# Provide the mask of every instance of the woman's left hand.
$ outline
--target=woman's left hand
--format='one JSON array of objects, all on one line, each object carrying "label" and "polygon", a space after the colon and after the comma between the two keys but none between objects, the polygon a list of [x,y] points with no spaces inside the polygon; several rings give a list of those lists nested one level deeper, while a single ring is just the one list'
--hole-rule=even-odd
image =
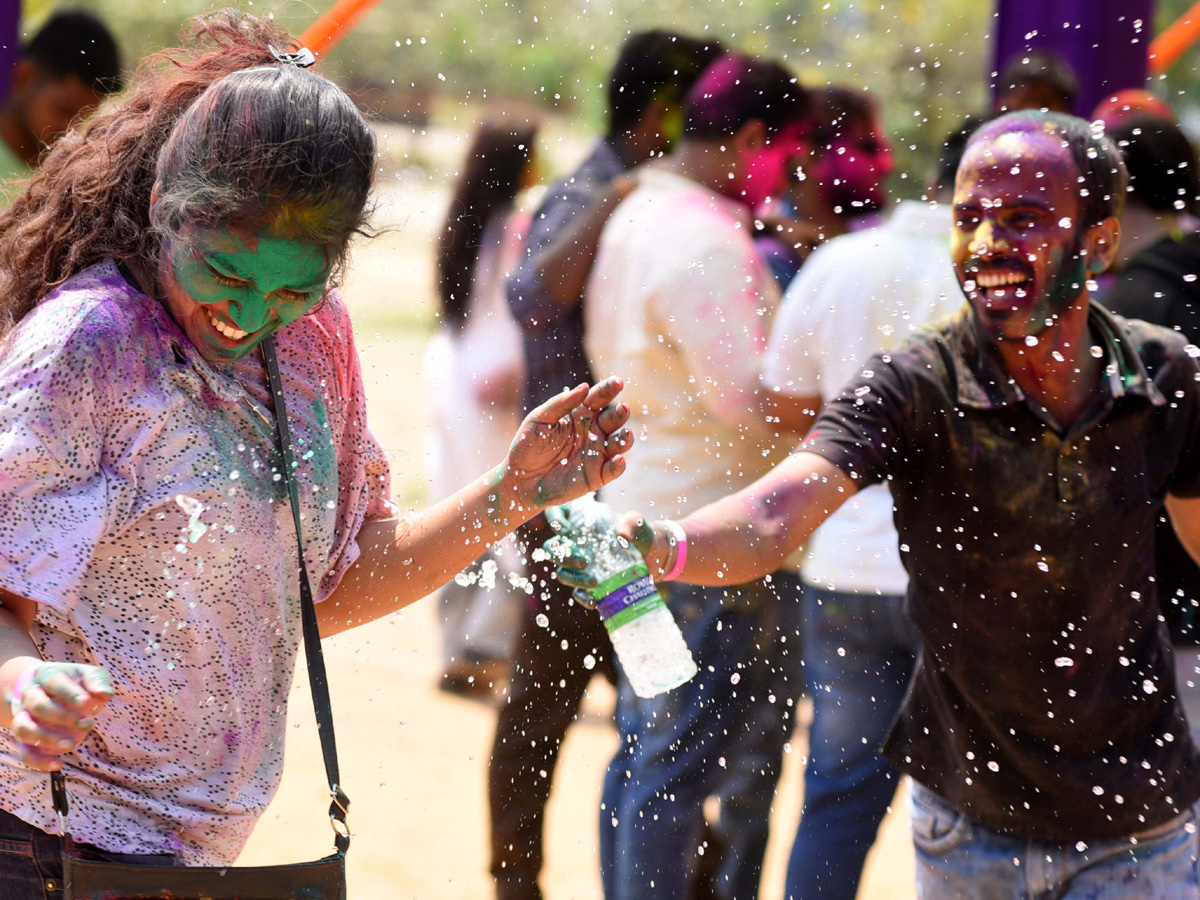
[{"label": "woman's left hand", "polygon": [[623,387],[622,379],[610,377],[590,388],[585,384],[558,395],[532,411],[522,423],[507,456],[501,476],[500,502],[515,504],[516,508],[530,514],[596,490],[620,476],[625,468],[624,453],[633,445],[633,435],[624,427],[629,418],[629,406],[613,402]]}]

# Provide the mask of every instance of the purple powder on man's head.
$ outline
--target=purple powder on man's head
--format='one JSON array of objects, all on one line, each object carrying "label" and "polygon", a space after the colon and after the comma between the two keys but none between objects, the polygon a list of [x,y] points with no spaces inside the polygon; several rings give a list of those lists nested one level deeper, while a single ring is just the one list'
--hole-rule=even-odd
[{"label": "purple powder on man's head", "polygon": [[722,56],[707,68],[690,90],[685,101],[685,136],[696,138],[718,138],[732,135],[747,122],[756,119],[763,121],[769,132],[776,132],[790,124],[806,121],[809,111],[809,98],[805,90],[786,68],[776,62],[730,53]]}]

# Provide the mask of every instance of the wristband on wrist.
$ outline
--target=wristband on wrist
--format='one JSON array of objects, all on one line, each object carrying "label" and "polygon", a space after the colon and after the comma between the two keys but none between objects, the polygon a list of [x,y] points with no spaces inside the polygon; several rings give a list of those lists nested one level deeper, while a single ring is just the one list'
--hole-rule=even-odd
[{"label": "wristband on wrist", "polygon": [[677,579],[682,573],[686,564],[688,547],[686,533],[680,524],[673,520],[663,520],[662,523],[675,550],[674,563],[667,573],[659,581],[668,582]]}]

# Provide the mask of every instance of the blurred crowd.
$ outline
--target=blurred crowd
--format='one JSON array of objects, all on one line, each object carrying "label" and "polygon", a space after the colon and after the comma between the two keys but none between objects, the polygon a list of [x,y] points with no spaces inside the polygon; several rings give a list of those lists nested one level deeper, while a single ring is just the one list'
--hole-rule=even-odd
[{"label": "blurred crowd", "polygon": [[[840,85],[802,86],[784,66],[683,34],[651,32],[632,36],[619,53],[607,86],[608,128],[578,168],[545,189],[532,212],[521,206],[537,140],[529,125],[496,120],[482,125],[456,188],[438,256],[443,325],[438,340],[465,350],[482,327],[504,336],[508,369],[492,355],[461,354],[460,383],[470,396],[461,413],[439,401],[439,436],[447,459],[459,435],[477,427],[480,403],[508,434],[517,418],[515,379],[523,379],[524,409],[594,374],[622,373],[641,439],[627,475],[602,495],[613,507],[676,518],[756,480],[796,445],[822,408],[874,353],[899,346],[916,330],[955,313],[964,303],[948,249],[955,178],[969,136],[992,117],[1021,109],[1071,112],[1080,86],[1068,63],[1050,51],[1022,53],[999,72],[993,106],[955,127],[926,171],[908,173],[926,185],[922,199],[890,202],[886,188],[895,168],[888,136],[870,91]],[[448,653],[444,688],[500,705],[489,773],[493,873],[499,898],[538,898],[544,813],[559,749],[589,681],[600,672],[617,684],[621,747],[605,779],[600,815],[602,878],[606,897],[757,897],[771,801],[799,700],[813,702],[802,816],[789,861],[784,897],[853,899],[870,846],[897,790],[898,773],[879,751],[901,706],[920,647],[904,609],[908,578],[900,558],[889,489],[882,484],[857,494],[777,573],[735,588],[663,586],[706,675],[660,699],[638,699],[620,678],[598,618],[528,554],[552,534],[541,520],[523,528],[520,559],[535,589],[532,595],[501,580],[487,591],[472,572],[442,592],[447,643],[470,642]],[[1166,101],[1136,88],[1107,98],[1090,116],[1119,145],[1130,175],[1117,260],[1090,290],[1114,312],[1166,326],[1200,342],[1196,153]],[[1195,622],[1200,574],[1162,514],[1157,532],[1159,601],[1177,647],[1180,689],[1194,721],[1200,722]],[[466,224],[492,235],[452,264]],[[501,169],[498,134],[526,166]]]}]

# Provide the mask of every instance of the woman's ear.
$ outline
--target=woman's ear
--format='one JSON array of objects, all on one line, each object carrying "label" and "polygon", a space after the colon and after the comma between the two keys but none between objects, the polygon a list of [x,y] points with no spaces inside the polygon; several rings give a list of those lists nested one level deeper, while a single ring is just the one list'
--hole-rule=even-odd
[{"label": "woman's ear", "polygon": [[1119,220],[1113,215],[1090,227],[1085,237],[1085,248],[1087,256],[1087,269],[1090,276],[1100,275],[1110,267],[1114,259],[1121,232]]}]

